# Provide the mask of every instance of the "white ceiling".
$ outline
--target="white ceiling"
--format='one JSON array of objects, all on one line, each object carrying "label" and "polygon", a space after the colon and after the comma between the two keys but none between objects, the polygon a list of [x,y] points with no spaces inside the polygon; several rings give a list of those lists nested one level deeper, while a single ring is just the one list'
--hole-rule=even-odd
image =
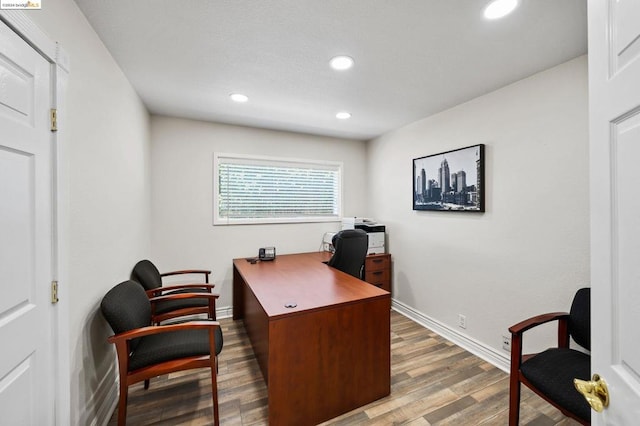
[{"label": "white ceiling", "polygon": [[[587,29],[586,0],[521,0],[516,11],[502,20],[488,21],[481,16],[487,0],[86,0],[75,0],[133,85],[151,113],[249,126],[366,140],[471,99],[583,54],[587,51]],[[348,71],[336,72],[329,67],[328,59],[337,54],[351,55],[356,65]],[[231,102],[228,95],[235,92],[246,94],[251,99],[243,105]],[[334,114],[344,110],[352,112],[351,120],[337,120]]]}]

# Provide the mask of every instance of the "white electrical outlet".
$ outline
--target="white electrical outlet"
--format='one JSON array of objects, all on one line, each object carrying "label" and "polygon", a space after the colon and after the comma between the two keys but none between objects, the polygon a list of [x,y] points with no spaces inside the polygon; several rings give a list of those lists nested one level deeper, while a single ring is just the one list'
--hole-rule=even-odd
[{"label": "white electrical outlet", "polygon": [[466,329],[467,324],[466,321],[466,316],[462,315],[463,314],[458,314],[458,324],[460,328]]},{"label": "white electrical outlet", "polygon": [[503,350],[511,352],[511,339],[509,336],[503,335],[502,338],[502,346]]}]

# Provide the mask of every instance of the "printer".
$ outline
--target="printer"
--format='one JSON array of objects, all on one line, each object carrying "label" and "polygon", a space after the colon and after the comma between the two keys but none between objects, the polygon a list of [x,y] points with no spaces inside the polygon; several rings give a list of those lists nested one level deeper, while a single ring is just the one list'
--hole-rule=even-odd
[{"label": "printer", "polygon": [[355,217],[351,217],[347,218],[343,218],[342,225],[342,229],[362,229],[368,234],[368,249],[367,254],[383,254],[386,252],[385,247],[385,225],[375,222],[370,219],[367,219]]},{"label": "printer", "polygon": [[364,223],[362,224],[355,225],[355,229],[361,229],[367,232],[368,238],[368,249],[367,254],[383,254],[386,252],[385,247],[385,225],[377,223]]}]

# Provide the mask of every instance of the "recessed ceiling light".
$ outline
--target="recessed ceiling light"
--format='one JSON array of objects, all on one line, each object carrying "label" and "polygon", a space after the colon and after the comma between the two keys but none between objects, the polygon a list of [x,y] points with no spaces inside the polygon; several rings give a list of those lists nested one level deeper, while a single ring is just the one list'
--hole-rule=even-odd
[{"label": "recessed ceiling light", "polygon": [[350,68],[353,66],[354,62],[353,58],[352,58],[348,56],[336,56],[331,59],[330,62],[331,67],[336,70],[345,70]]},{"label": "recessed ceiling light", "polygon": [[496,19],[501,18],[509,14],[516,8],[518,4],[518,0],[494,0],[485,8],[484,13],[485,18],[490,19]]},{"label": "recessed ceiling light", "polygon": [[339,112],[336,114],[336,118],[343,120],[345,120],[351,118],[351,113],[347,112]]},{"label": "recessed ceiling light", "polygon": [[230,95],[230,98],[234,101],[239,103],[243,103],[248,101],[248,97],[245,95],[237,93],[234,93]]}]

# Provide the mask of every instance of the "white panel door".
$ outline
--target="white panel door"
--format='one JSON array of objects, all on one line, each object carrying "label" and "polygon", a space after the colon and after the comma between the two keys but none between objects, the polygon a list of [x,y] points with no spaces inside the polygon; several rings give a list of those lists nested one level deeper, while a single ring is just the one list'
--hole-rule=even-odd
[{"label": "white panel door", "polygon": [[592,423],[596,425],[638,425],[640,421],[640,0],[589,0],[589,10],[590,154],[591,195],[592,355],[592,372],[600,375],[608,385],[611,405],[599,414],[592,411]]},{"label": "white panel door", "polygon": [[2,22],[0,22],[0,348],[0,423],[8,425],[43,425],[54,424],[53,359],[50,289],[52,263],[52,205],[50,132],[48,127],[50,102],[50,64]]}]

